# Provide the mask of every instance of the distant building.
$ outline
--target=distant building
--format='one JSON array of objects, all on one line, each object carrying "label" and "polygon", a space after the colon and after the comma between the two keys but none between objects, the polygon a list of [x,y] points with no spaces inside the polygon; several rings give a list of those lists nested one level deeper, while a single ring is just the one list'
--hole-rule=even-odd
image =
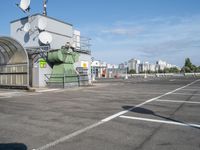
[{"label": "distant building", "polygon": [[150,70],[150,66],[149,62],[144,62],[140,64],[139,65],[139,72],[146,72]]},{"label": "distant building", "polygon": [[167,67],[167,63],[165,61],[159,60],[155,63],[158,65],[158,70],[163,70]]},{"label": "distant building", "polygon": [[156,71],[156,65],[154,64],[149,64],[149,71],[154,72]]},{"label": "distant building", "polygon": [[171,64],[169,64],[165,61],[159,60],[156,62],[156,68],[157,72],[159,70],[164,70],[166,68],[171,68],[175,66]]},{"label": "distant building", "polygon": [[112,64],[107,64],[107,69],[118,69],[118,65]]},{"label": "distant building", "polygon": [[[166,68],[170,68],[175,67],[180,68],[176,66],[168,63],[166,61],[160,60],[157,61],[156,64],[153,64],[148,62],[144,62],[140,63],[140,60],[134,59],[132,59],[128,61],[128,68],[129,72],[131,70],[135,70],[137,74],[138,73],[151,72],[157,72],[162,71]],[[121,63],[120,65],[119,63],[119,69],[121,69],[125,67],[125,64]]]},{"label": "distant building", "polygon": [[135,70],[137,74],[138,72],[139,74],[139,68],[140,60],[134,59],[132,59],[128,61],[128,66],[129,72],[131,70]]},{"label": "distant building", "polygon": [[119,69],[119,66],[114,64],[108,64],[108,63],[97,60],[93,60],[91,65],[92,67],[92,72],[94,73],[92,73],[96,78],[100,78],[104,77],[102,78],[112,77],[115,71]]},{"label": "distant building", "polygon": [[126,67],[127,66],[123,63],[119,64],[118,68],[121,69],[125,69]]}]

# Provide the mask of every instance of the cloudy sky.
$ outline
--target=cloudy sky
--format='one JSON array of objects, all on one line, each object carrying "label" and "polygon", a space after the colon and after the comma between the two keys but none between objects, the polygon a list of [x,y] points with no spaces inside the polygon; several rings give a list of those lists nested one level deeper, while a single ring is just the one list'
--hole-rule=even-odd
[{"label": "cloudy sky", "polygon": [[[159,59],[165,60],[170,63],[182,66],[185,58],[190,57],[193,63],[200,66],[200,0],[66,0],[49,0],[48,9],[48,15],[65,21],[73,24],[75,28],[81,30],[82,34],[92,39],[91,43],[92,45],[92,53],[95,58],[110,63],[115,63],[117,64],[128,60],[132,58],[137,58],[143,61],[148,61],[154,63]],[[20,1],[18,0],[7,0],[3,1],[4,5],[0,5],[1,14],[0,12],[0,35],[9,35],[9,22],[14,19],[25,16],[14,5]],[[42,0],[31,1],[31,13],[42,12]]]}]

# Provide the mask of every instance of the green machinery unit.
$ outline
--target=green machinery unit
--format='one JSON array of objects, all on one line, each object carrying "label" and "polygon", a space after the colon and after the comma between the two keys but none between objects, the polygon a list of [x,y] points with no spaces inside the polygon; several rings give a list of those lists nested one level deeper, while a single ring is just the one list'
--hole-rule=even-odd
[{"label": "green machinery unit", "polygon": [[74,86],[78,85],[79,81],[78,80],[78,74],[74,67],[74,63],[78,61],[79,57],[79,53],[75,52],[73,48],[69,46],[64,46],[60,49],[54,50],[50,50],[47,55],[47,61],[52,65],[53,69],[48,81],[47,80],[47,84],[51,87],[55,87],[64,86],[62,87],[70,86]]}]

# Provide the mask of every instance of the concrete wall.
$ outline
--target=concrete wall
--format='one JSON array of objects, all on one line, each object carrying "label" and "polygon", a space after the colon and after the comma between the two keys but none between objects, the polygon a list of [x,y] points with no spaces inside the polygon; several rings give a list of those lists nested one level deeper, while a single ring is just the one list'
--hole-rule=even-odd
[{"label": "concrete wall", "polygon": [[51,74],[52,70],[52,69],[47,63],[45,68],[41,68],[39,62],[39,61],[35,63],[32,69],[33,73],[32,74],[33,87],[46,87],[46,81],[44,80],[48,80],[47,79],[45,75],[46,74]]}]

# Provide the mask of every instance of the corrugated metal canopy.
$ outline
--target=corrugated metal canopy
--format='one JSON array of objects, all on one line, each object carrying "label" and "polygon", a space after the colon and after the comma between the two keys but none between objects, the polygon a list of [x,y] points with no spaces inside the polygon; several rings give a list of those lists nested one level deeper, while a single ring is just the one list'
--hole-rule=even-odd
[{"label": "corrugated metal canopy", "polygon": [[21,44],[14,39],[9,37],[0,37],[0,65],[15,64],[21,64],[28,63],[28,56],[26,51]]},{"label": "corrugated metal canopy", "polygon": [[28,55],[26,51],[20,43],[14,39],[9,37],[0,37],[0,86],[10,86],[8,87],[19,86],[28,87],[29,85],[29,62]]}]

